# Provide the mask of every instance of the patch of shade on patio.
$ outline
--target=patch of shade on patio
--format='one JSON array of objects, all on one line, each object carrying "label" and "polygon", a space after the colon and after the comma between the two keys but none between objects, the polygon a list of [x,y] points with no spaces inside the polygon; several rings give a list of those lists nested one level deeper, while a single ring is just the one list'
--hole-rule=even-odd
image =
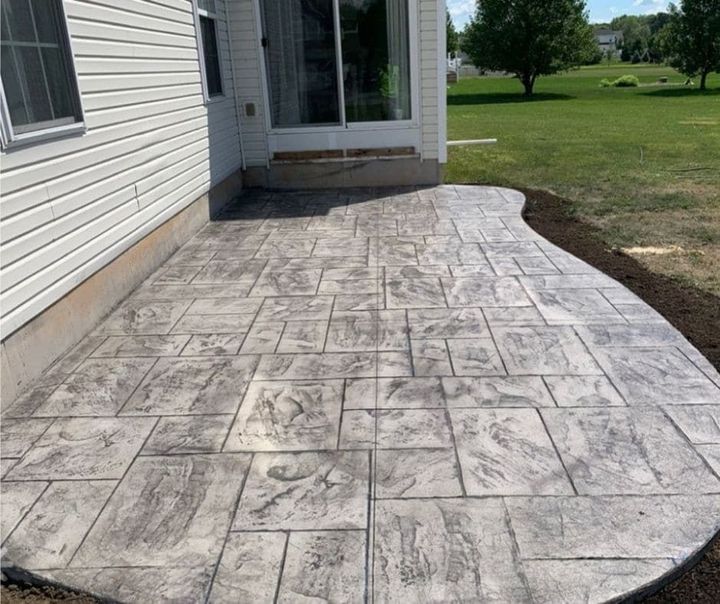
[{"label": "patch of shade on patio", "polygon": [[2,566],[120,601],[294,602],[304,598],[338,602],[372,601],[599,602],[636,593],[676,571],[720,530],[720,376],[678,332],[621,285],[539,237],[520,219],[523,195],[504,189],[461,185],[421,189],[246,194],[192,239],[29,391],[2,409]]}]

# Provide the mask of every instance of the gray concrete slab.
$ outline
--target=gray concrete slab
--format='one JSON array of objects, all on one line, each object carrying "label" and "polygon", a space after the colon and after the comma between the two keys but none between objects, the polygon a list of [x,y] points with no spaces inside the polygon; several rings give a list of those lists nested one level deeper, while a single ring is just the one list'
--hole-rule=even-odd
[{"label": "gray concrete slab", "polygon": [[720,530],[720,376],[684,338],[636,296],[602,273],[543,240],[521,220],[522,194],[502,188],[446,185],[432,188],[247,194],[201,231],[125,301],[85,340],[1,414],[3,564],[122,602],[363,601],[600,602],[628,595],[676,570]]}]

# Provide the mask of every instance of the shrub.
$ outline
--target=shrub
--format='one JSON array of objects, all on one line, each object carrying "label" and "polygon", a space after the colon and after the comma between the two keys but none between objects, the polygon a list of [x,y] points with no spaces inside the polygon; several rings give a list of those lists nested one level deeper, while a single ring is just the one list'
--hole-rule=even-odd
[{"label": "shrub", "polygon": [[607,88],[612,86],[613,84],[614,83],[610,80],[606,78],[605,78],[600,81],[600,87],[603,88]]},{"label": "shrub", "polygon": [[633,75],[625,75],[620,77],[613,82],[613,86],[618,87],[638,87],[640,83],[638,78]]}]

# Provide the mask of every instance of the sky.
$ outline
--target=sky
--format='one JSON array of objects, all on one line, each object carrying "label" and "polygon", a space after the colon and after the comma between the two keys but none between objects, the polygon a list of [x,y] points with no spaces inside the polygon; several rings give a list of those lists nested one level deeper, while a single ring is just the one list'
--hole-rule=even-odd
[{"label": "sky", "polygon": [[[655,13],[666,10],[670,0],[587,0],[587,4],[591,22],[608,22],[616,16],[624,14],[639,14]],[[475,0],[445,0],[456,25],[461,28],[465,25],[474,12]]]}]

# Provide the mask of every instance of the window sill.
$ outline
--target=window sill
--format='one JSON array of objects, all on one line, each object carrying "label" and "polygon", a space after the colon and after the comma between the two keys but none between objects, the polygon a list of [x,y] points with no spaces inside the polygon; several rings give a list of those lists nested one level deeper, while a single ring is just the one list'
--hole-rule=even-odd
[{"label": "window sill", "polygon": [[45,129],[21,134],[15,134],[10,141],[3,141],[3,150],[9,150],[60,138],[82,135],[86,133],[87,129],[84,122],[79,122],[74,124]]},{"label": "window sill", "polygon": [[206,106],[224,102],[229,98],[224,94],[215,95],[210,97],[205,96],[204,100],[204,104]]}]

